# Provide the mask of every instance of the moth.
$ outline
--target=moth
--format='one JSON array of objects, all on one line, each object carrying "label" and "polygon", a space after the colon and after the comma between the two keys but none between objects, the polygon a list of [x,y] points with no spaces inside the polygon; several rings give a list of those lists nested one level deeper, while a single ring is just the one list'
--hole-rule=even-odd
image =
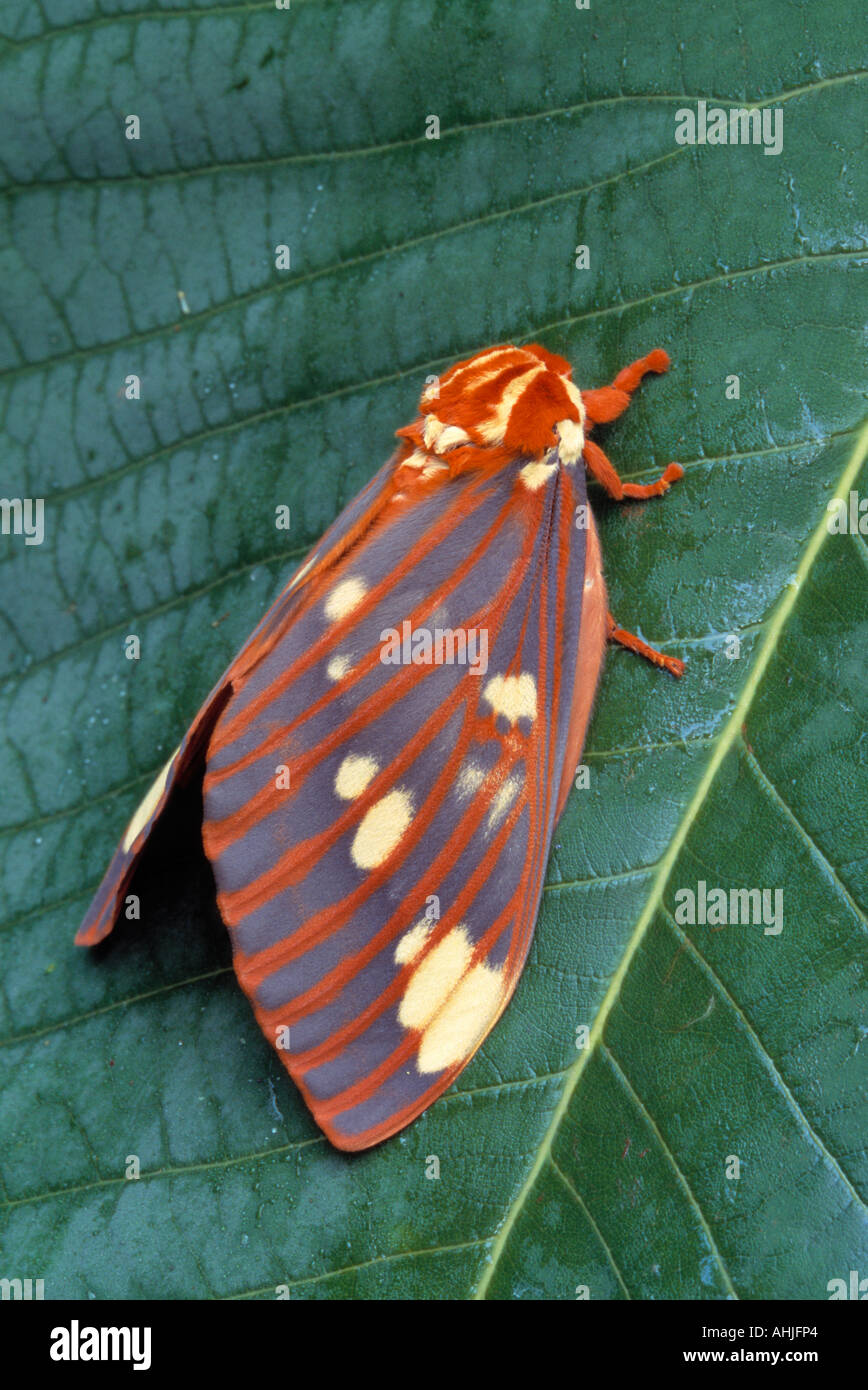
[{"label": "moth", "polygon": [[231,936],[235,972],[262,1028],[328,1139],[341,1150],[364,1150],[403,1129],[451,1085],[490,1032],[512,996],[529,950],[555,825],[562,814],[579,760],[608,640],[621,644],[677,676],[685,667],[618,626],[608,609],[598,535],[587,500],[586,471],[616,500],[658,497],[684,472],[675,462],[651,485],[625,484],[589,432],[621,415],[645,373],[666,371],[669,356],[659,348],[620,372],[609,387],[580,392],[565,359],[535,344],[495,346],[458,363],[422,391],[419,416],[398,432],[398,450],[342,513],[282,592],[207,698],[128,826],[75,940],[90,947],[111,933],[141,852],[179,783],[203,775],[203,844],[215,876],[219,909]]}]

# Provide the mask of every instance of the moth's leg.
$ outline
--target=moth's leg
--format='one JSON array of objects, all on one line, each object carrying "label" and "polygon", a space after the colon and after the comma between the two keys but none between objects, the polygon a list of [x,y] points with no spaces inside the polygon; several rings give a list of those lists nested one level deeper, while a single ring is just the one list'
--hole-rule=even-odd
[{"label": "moth's leg", "polygon": [[649,498],[663,495],[669,488],[673,482],[683,477],[684,470],[679,463],[669,463],[660,479],[654,483],[641,485],[622,482],[614,467],[602,449],[593,441],[586,439],[583,448],[584,459],[589,473],[600,483],[608,494],[616,500]]},{"label": "moth's leg", "polygon": [[685,663],[680,659],[668,656],[651,647],[635,635],[619,627],[610,612],[607,617],[607,633],[608,639],[645,658],[655,665],[679,677],[684,673]]},{"label": "moth's leg", "polygon": [[619,372],[611,386],[583,392],[582,397],[588,419],[593,423],[606,423],[617,418],[629,405],[631,396],[638,386],[644,375],[650,372],[660,373],[666,371],[670,364],[668,354],[660,348],[655,350],[626,367]]}]

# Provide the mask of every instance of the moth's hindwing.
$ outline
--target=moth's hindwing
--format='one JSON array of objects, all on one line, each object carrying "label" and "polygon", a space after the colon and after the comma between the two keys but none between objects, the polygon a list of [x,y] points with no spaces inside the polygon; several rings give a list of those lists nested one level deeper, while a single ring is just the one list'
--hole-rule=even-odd
[{"label": "moth's hindwing", "polygon": [[549,468],[542,485],[525,486],[521,458],[490,477],[462,473],[413,497],[389,496],[366,528],[343,527],[350,543],[321,550],[288,620],[271,623],[269,644],[242,665],[208,743],[203,839],[218,885],[218,902],[233,943],[235,969],[256,1016],[329,1139],[343,1149],[364,1149],[402,1128],[450,1085],[485,1038],[511,997],[529,949],[554,827],[572,777],[603,656],[606,608],[595,533],[574,526],[575,505],[586,502],[582,469]]}]

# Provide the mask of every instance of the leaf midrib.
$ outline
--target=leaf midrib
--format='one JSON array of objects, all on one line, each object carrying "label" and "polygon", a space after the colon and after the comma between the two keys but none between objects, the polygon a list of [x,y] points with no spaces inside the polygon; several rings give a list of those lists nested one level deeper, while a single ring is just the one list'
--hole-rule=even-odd
[{"label": "leaf midrib", "polygon": [[[595,1054],[632,962],[661,904],[666,886],[689,833],[707,799],[726,756],[736,742],[762,680],[776,651],[778,639],[794,608],[799,593],[829,533],[825,510],[805,549],[793,580],[789,583],[769,621],[765,637],[759,645],[754,666],[723,730],[705,771],[653,879],[648,898],[592,1025],[588,1044],[566,1075],[563,1090],[528,1175],[508,1210],[492,1245],[491,1256],[471,1297],[484,1300],[514,1225],[552,1152],[553,1143],[590,1058]],[[868,422],[862,428],[850,459],[834,489],[833,496],[847,495],[868,455]]]}]

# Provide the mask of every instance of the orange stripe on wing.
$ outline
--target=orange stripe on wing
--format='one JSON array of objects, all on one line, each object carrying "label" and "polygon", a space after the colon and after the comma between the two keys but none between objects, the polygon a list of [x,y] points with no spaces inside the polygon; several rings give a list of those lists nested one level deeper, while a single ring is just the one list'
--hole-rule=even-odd
[{"label": "orange stripe on wing", "polygon": [[[252,721],[282,693],[331,649],[383,598],[395,587],[395,583],[419,563],[417,556],[409,556],[368,592],[362,604],[326,630],[309,649],[232,717],[218,724],[209,747],[209,753],[217,754],[244,734]],[[428,596],[409,616],[415,622],[436,610],[479,560],[511,509],[508,500],[477,546],[439,589]],[[456,509],[470,515],[487,499],[483,492],[468,509],[466,499],[447,511],[424,536],[434,535],[434,544],[449,531],[449,520]],[[212,780],[219,781],[255,761],[268,747],[267,742],[235,762],[218,769],[208,769]],[[361,673],[354,671],[351,679],[325,694],[314,708],[322,708],[361,679]],[[367,670],[373,669],[379,658],[376,649],[366,658]],[[308,710],[292,728],[311,716],[312,710]]]},{"label": "orange stripe on wing", "polygon": [[[316,861],[380,797],[452,718],[454,710],[444,704],[432,713],[393,761],[381,770],[328,829],[295,844],[291,851],[299,856],[296,870],[307,861]],[[210,857],[218,857],[264,819],[287,803],[286,791],[278,788],[274,779],[270,776],[265,786],[251,797],[241,809],[219,820],[208,820],[206,851]],[[324,754],[321,744],[292,762],[292,792],[296,793],[311,771],[321,766]],[[380,718],[398,701],[393,697],[385,700],[381,694],[377,703]],[[409,688],[429,674],[424,668],[409,668],[416,678]],[[337,732],[346,738],[350,732],[344,724]]]},{"label": "orange stripe on wing", "polygon": [[[406,895],[405,900],[361,951],[352,956],[287,1005],[258,1011],[265,1028],[284,1023],[290,1025],[333,1001],[353,978],[387,946],[397,941],[418,914],[418,909],[407,905],[419,900],[424,882],[421,878]],[[464,915],[499,858],[525,805],[524,796],[518,798],[497,834],[459,896],[437,923],[412,964],[395,979],[406,978]],[[485,814],[490,808],[490,802],[477,797],[464,814],[455,829],[425,873],[425,884],[435,881],[453,865],[457,855],[477,831]],[[326,1044],[321,1044],[307,1053],[294,1055],[296,1061],[304,1060],[304,1071],[343,1050],[343,1042],[332,1050],[340,1034],[347,1042],[364,1028],[357,1026],[362,1017],[366,1017],[365,1028],[403,991],[394,982],[365,1012],[349,1023]],[[490,776],[498,778],[505,777],[518,760],[514,757],[504,765],[498,764]]]},{"label": "orange stripe on wing", "polygon": [[[285,853],[272,868],[251,883],[231,894],[219,894],[218,901],[224,919],[230,927],[279,893],[283,885],[281,873],[291,872],[294,850]],[[425,826],[430,819],[430,796],[424,809],[414,820],[412,828],[382,866],[372,872],[364,884],[360,885],[344,902],[353,904],[349,911],[365,901],[369,893],[395,869],[418,838],[420,825]],[[534,532],[529,530],[515,562],[502,587],[497,600],[500,612],[499,627],[520,585],[526,564],[535,542]],[[315,941],[338,925],[334,906],[314,915],[288,939],[294,943],[305,942],[310,938]],[[352,717],[326,743],[334,741],[338,747],[345,742],[352,728]],[[472,727],[468,724],[459,742],[463,757]],[[281,959],[281,963],[302,952],[294,947],[292,952]],[[446,767],[458,771],[454,753]],[[265,949],[276,954],[281,943]],[[442,772],[434,787],[442,786],[444,776]],[[383,701],[380,696],[377,709],[382,712]],[[478,615],[473,615],[472,625],[478,621]],[[468,673],[464,680],[475,679]],[[439,807],[439,799],[433,810]]]},{"label": "orange stripe on wing", "polygon": [[[364,881],[339,903],[312,915],[291,935],[253,955],[239,954],[239,966],[257,985],[276,968],[301,954],[338,927],[388,879],[416,845],[429,826],[462,761],[471,737],[471,727],[468,723],[436,781],[429,797],[398,844],[381,864],[370,871]],[[279,894],[285,885],[287,871],[291,870],[292,850],[280,858],[273,867],[244,888],[218,897],[221,913],[228,925],[232,926]]]}]

